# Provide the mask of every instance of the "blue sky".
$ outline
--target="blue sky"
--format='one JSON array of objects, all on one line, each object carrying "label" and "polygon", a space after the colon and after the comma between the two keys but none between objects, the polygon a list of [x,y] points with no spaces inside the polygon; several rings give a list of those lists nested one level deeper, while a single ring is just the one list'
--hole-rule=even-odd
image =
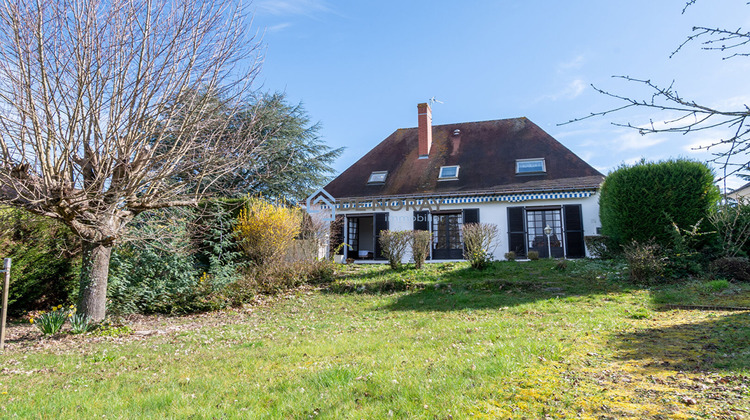
[{"label": "blue sky", "polygon": [[[593,90],[590,84],[611,91],[645,98],[644,91],[610,76],[627,75],[669,85],[673,80],[681,95],[712,106],[736,106],[750,103],[750,58],[721,59],[722,54],[700,51],[700,44],[692,44],[670,59],[670,53],[689,35],[694,25],[736,28],[750,28],[750,9],[743,0],[700,0],[681,14],[686,0],[572,1],[411,1],[255,0],[254,28],[261,33],[265,47],[264,67],[257,81],[263,90],[284,91],[292,102],[302,101],[312,120],[322,122],[321,136],[329,146],[347,148],[334,167],[339,174],[396,129],[417,126],[416,104],[434,97],[443,102],[433,105],[433,124],[442,124],[526,116],[605,174],[622,163],[680,157],[707,160],[711,155],[691,149],[722,136],[722,132],[705,132],[688,135],[662,134],[642,136],[635,131],[613,126],[612,122],[640,124],[664,119],[669,116],[642,109],[560,126],[565,121],[619,105]],[[727,187],[736,187],[743,182],[731,179]]]}]

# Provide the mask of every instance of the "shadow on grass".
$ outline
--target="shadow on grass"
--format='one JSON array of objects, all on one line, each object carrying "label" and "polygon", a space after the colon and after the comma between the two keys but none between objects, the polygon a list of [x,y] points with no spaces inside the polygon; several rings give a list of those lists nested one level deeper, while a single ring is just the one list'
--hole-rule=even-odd
[{"label": "shadow on grass", "polygon": [[[740,371],[750,369],[750,312],[737,312],[696,323],[684,323],[662,328],[650,328],[616,336],[613,341],[613,345],[620,349],[619,360],[640,360],[647,361],[643,367],[658,367],[675,371],[696,372],[714,369],[721,369],[729,371]],[[676,311],[674,316],[679,316],[681,311]]]},{"label": "shadow on grass", "polygon": [[387,267],[356,268],[354,272],[348,273],[327,288],[326,293],[345,294],[349,293],[376,294],[399,292],[410,292],[396,297],[395,301],[383,308],[398,311],[450,311],[468,309],[487,309],[514,306],[557,297],[580,296],[605,293],[623,290],[621,285],[607,280],[606,273],[599,268],[589,270],[583,261],[570,263],[568,268],[558,269],[556,261],[540,261],[529,262],[497,262],[484,270],[476,270],[463,263],[431,264],[421,270],[408,270],[394,271]]}]

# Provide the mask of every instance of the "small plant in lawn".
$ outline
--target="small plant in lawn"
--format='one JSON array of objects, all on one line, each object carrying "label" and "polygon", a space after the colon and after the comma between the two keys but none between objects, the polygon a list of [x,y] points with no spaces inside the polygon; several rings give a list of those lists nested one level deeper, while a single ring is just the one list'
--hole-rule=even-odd
[{"label": "small plant in lawn", "polygon": [[510,251],[510,252],[504,254],[504,258],[509,261],[515,261],[517,257],[516,253],[514,251]]},{"label": "small plant in lawn", "polygon": [[431,238],[431,235],[429,231],[413,231],[411,239],[412,254],[412,258],[415,264],[415,269],[421,269],[429,254]]},{"label": "small plant in lawn", "polygon": [[103,322],[94,327],[91,334],[95,336],[108,337],[117,337],[126,336],[132,334],[133,330],[131,327],[124,325],[113,325],[112,322]]},{"label": "small plant in lawn", "polygon": [[531,260],[539,260],[539,255],[538,251],[530,250],[532,251],[528,251],[527,256],[528,259]]},{"label": "small plant in lawn", "polygon": [[491,263],[495,248],[497,247],[498,230],[497,225],[485,223],[471,223],[463,225],[463,235],[465,247],[464,258],[468,260],[473,268],[478,269],[484,269]]},{"label": "small plant in lawn", "polygon": [[707,291],[712,292],[719,292],[729,288],[731,283],[725,279],[716,279],[718,280],[707,281],[703,286]]},{"label": "small plant in lawn", "polygon": [[80,334],[84,333],[88,331],[91,325],[89,322],[89,318],[84,314],[75,313],[70,316],[71,330],[72,334]]},{"label": "small plant in lawn", "polygon": [[54,307],[50,312],[41,312],[36,318],[32,317],[30,318],[30,322],[35,325],[45,335],[53,335],[60,331],[65,322],[73,314],[67,309],[63,309],[62,305]]}]

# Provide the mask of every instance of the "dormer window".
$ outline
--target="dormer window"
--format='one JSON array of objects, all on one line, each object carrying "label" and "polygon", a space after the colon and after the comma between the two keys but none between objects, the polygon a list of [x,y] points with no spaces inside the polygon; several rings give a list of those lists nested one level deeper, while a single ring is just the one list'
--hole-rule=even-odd
[{"label": "dormer window", "polygon": [[542,174],[546,173],[546,167],[544,158],[536,158],[532,159],[516,159],[516,175],[537,174]]},{"label": "dormer window", "polygon": [[442,166],[440,169],[438,181],[448,180],[457,180],[460,166],[456,165],[454,166]]},{"label": "dormer window", "polygon": [[384,184],[388,173],[388,171],[376,171],[372,172],[369,178],[367,183],[370,184]]}]

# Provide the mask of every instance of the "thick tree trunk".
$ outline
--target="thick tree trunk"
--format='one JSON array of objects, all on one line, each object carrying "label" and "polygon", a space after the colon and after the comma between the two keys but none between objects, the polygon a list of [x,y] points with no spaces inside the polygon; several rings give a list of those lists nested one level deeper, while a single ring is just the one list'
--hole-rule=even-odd
[{"label": "thick tree trunk", "polygon": [[90,242],[83,240],[83,250],[81,274],[78,311],[87,315],[92,322],[101,322],[106,316],[107,283],[110,259],[112,248],[111,244],[104,245],[100,243]]}]

